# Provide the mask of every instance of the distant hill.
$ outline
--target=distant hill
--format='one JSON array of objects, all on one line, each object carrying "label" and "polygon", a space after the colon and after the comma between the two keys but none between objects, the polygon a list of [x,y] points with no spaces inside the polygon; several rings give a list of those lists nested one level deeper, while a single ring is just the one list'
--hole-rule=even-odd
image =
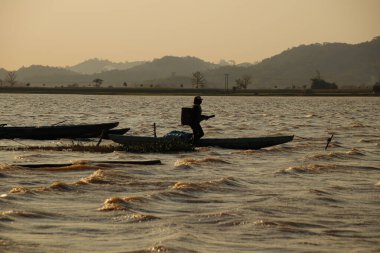
[{"label": "distant hill", "polygon": [[105,72],[99,74],[91,75],[95,78],[99,78],[105,80],[105,82],[116,84],[121,84],[125,82],[130,83],[142,83],[148,80],[153,80],[166,79],[170,77],[179,76],[186,76],[191,77],[192,73],[196,71],[207,71],[215,68],[219,65],[207,62],[195,57],[183,57],[165,56],[165,57],[158,59],[152,61],[126,70],[121,71],[117,70]]},{"label": "distant hill", "polygon": [[20,68],[17,72],[17,81],[20,82],[41,85],[39,84],[43,84],[52,85],[50,84],[59,85],[66,85],[76,83],[87,82],[87,78],[85,76],[64,68],[53,67],[37,65],[31,65],[33,66]]},{"label": "distant hill", "polygon": [[[63,68],[35,65],[25,68],[20,68],[17,72],[17,81],[22,84],[29,83],[33,85],[59,86],[76,84],[80,86],[90,86],[95,78],[103,79],[103,87],[111,86],[116,87],[124,85],[128,87],[157,87],[191,87],[192,73],[199,71],[204,74],[207,83],[204,87],[211,88],[224,88],[225,74],[228,74],[230,88],[235,85],[235,80],[247,75],[251,76],[251,84],[248,85],[248,89],[263,88],[293,88],[310,87],[310,79],[316,76],[317,70],[326,81],[335,83],[340,87],[373,86],[380,79],[380,36],[370,41],[354,45],[341,43],[330,43],[306,45],[295,47],[255,64],[244,63],[235,66],[232,61],[222,61],[218,64],[214,64],[195,57],[185,57],[167,56],[147,62],[120,63],[120,66],[107,60],[91,59],[70,68]],[[0,69],[0,79],[4,79],[7,70]],[[108,68],[116,68],[112,70],[104,71]],[[100,73],[92,73],[96,70]]]},{"label": "distant hill", "polygon": [[353,45],[341,43],[330,43],[306,45],[302,45],[285,51],[270,58],[264,60],[258,64],[242,68],[237,66],[229,66],[221,68],[205,73],[205,78],[209,80],[210,86],[214,86],[221,82],[222,78],[225,73],[229,74],[230,85],[234,85],[234,80],[244,75],[250,75],[252,78],[252,83],[248,88],[272,88],[276,87],[280,88],[301,87],[305,86],[309,87],[311,83],[310,79],[316,76],[316,70],[321,73],[322,78],[335,83],[340,87],[345,87],[372,86],[380,77],[380,37],[376,37],[371,41]]},{"label": "distant hill", "polygon": [[90,74],[99,73],[112,70],[123,70],[127,69],[146,63],[146,61],[124,62],[115,63],[108,60],[102,60],[97,58],[93,58],[85,61],[76,65],[69,67],[67,67],[67,69],[83,74]]},{"label": "distant hill", "polygon": [[255,79],[258,84],[261,83],[271,86],[275,85],[284,86],[295,86],[310,85],[310,78],[315,77],[317,69],[320,72],[323,78],[336,83],[339,87],[348,86],[356,86],[373,84],[376,78],[380,77],[380,36],[371,41],[354,45],[339,43],[328,43],[322,44],[304,45],[285,51],[280,54],[265,60],[253,67],[248,68],[256,75]]}]

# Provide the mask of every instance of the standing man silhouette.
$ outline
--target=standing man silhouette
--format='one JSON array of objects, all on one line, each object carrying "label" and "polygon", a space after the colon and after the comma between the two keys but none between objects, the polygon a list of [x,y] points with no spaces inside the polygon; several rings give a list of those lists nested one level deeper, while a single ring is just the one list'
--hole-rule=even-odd
[{"label": "standing man silhouette", "polygon": [[204,133],[202,128],[200,124],[201,121],[206,120],[215,116],[216,115],[205,116],[207,115],[202,115],[202,110],[201,106],[202,102],[203,99],[199,96],[195,96],[197,97],[194,97],[193,110],[192,121],[190,125],[191,129],[192,127],[193,135],[193,141],[196,142],[202,137],[204,136]]}]

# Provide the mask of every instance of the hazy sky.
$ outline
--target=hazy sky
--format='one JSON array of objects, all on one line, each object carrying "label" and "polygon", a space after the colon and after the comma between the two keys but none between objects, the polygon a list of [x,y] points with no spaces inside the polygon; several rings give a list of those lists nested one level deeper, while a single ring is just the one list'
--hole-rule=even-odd
[{"label": "hazy sky", "polygon": [[180,56],[195,56],[211,62],[217,62],[221,59],[234,60],[238,63],[259,61],[279,53],[289,48],[303,44],[330,42],[358,43],[370,40],[376,36],[380,36],[380,0],[0,0],[0,66],[9,70],[15,70],[22,66],[37,64],[55,66],[73,65],[87,59],[96,57],[113,61],[125,61],[150,60],[167,55]]}]

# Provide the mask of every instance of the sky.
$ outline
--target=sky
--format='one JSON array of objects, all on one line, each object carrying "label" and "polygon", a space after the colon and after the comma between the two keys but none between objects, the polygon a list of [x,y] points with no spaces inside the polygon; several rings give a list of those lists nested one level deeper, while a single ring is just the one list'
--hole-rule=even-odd
[{"label": "sky", "polygon": [[15,70],[23,66],[27,67],[33,64],[55,66],[71,66],[92,58],[108,59],[114,62],[149,60],[166,56],[194,56],[210,62],[218,63],[221,59],[233,60],[237,63],[260,61],[290,48],[305,44],[332,42],[340,42],[354,44],[372,40],[375,36],[380,36],[380,0],[0,0],[0,68]]}]

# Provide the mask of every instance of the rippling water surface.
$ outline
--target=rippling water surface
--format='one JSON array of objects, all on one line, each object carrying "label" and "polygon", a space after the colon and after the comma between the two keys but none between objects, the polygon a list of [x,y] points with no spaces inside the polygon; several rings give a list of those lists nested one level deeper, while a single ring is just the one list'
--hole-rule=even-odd
[{"label": "rippling water surface", "polygon": [[[260,252],[380,252],[380,98],[356,97],[205,97],[203,107],[205,113],[216,114],[216,118],[202,123],[208,137],[239,137],[295,134],[294,142],[260,150],[234,150],[215,148],[202,148],[192,152],[168,154],[138,154],[118,152],[104,154],[62,151],[8,151],[4,147],[71,144],[68,140],[48,141],[0,140],[0,252]],[[10,125],[49,125],[64,121],[68,123],[93,123],[119,121],[121,127],[131,127],[130,134],[153,135],[152,123],[156,123],[158,136],[173,130],[190,130],[180,126],[180,107],[191,105],[193,97],[48,95],[20,95],[0,94],[1,122]],[[64,163],[76,161],[161,159],[162,165],[129,165],[88,162],[59,169],[27,169],[19,167],[18,163]],[[334,134],[331,145],[325,151],[326,139]]]}]

